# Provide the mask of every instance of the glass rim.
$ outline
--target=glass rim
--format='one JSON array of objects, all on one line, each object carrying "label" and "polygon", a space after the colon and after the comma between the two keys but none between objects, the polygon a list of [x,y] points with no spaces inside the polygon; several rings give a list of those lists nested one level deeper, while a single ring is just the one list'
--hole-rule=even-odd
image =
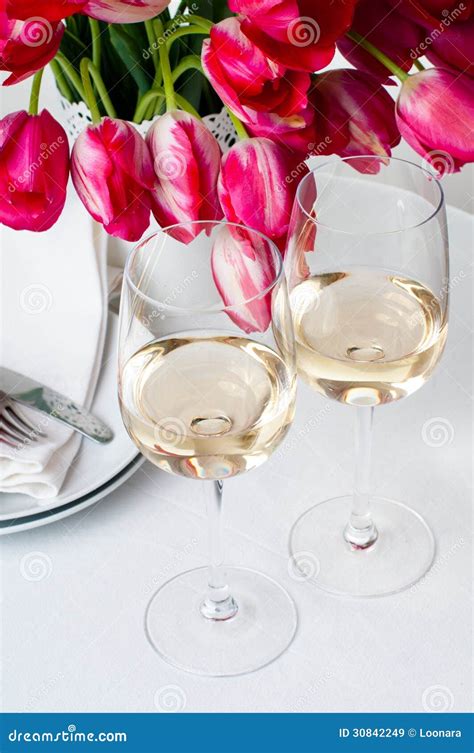
[{"label": "glass rim", "polygon": [[[215,313],[231,311],[247,305],[269,293],[280,281],[284,274],[284,265],[282,255],[275,242],[263,233],[247,226],[223,220],[192,220],[162,227],[147,236],[134,245],[128,254],[124,268],[124,280],[136,294],[149,303],[155,304],[165,310],[185,315],[191,312],[200,313]],[[192,306],[180,307],[169,304],[149,296],[137,287],[130,274],[130,270],[134,260],[143,245],[155,238],[162,235],[167,236],[167,231],[176,228],[183,228],[195,225],[221,227],[230,226],[245,230],[261,238],[268,243],[277,261],[277,268],[271,282],[261,291],[250,297],[232,305],[226,305],[222,300],[222,305],[217,303],[211,306]]]},{"label": "glass rim", "polygon": [[380,162],[396,162],[405,164],[415,168],[425,174],[428,179],[435,180],[439,193],[439,201],[428,217],[413,225],[408,225],[405,227],[393,230],[367,232],[363,236],[391,235],[406,232],[420,227],[432,220],[442,209],[445,203],[445,198],[444,191],[436,175],[425,168],[409,160],[397,157],[391,157],[371,154],[369,155],[359,155],[347,157],[341,157],[336,160],[329,160],[310,169],[300,182],[295,195],[295,201],[300,209],[307,218],[317,226],[333,232],[349,235],[362,235],[361,231],[346,230],[328,225],[311,216],[303,206],[299,196],[303,186],[309,178],[319,171],[331,165],[336,165],[340,162],[349,162],[355,160],[372,160]]}]

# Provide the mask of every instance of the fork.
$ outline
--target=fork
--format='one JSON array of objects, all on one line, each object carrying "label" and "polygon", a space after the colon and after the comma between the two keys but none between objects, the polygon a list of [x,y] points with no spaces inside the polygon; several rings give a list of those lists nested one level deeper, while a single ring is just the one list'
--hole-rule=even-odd
[{"label": "fork", "polygon": [[37,441],[39,436],[46,437],[45,433],[37,427],[33,426],[18,409],[17,407],[4,391],[0,390],[0,441],[18,450],[27,441]]}]

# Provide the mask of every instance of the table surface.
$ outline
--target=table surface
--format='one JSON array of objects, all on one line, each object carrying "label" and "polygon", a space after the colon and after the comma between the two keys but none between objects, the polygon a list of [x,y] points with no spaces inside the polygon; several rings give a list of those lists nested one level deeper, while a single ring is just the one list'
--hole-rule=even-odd
[{"label": "table surface", "polygon": [[[287,548],[288,532],[296,517],[317,501],[351,491],[353,453],[350,408],[328,401],[300,385],[296,420],[282,450],[256,471],[225,483],[227,561],[264,571],[283,584],[297,601],[299,629],[290,649],[272,665],[246,676],[219,679],[198,677],[176,670],[158,657],[147,641],[143,627],[144,612],[151,595],[161,583],[181,571],[206,564],[206,524],[200,484],[167,475],[146,463],[126,484],[93,507],[54,524],[1,539],[3,619],[3,707],[5,711],[164,711],[167,699],[171,710],[202,711],[422,711],[428,709],[467,711],[471,709],[471,548],[472,538],[470,486],[472,462],[472,263],[474,224],[472,216],[449,209],[452,273],[450,330],[445,356],[431,380],[409,399],[376,410],[372,480],[373,493],[405,501],[425,516],[437,538],[437,555],[433,569],[417,586],[399,595],[369,600],[337,598],[291,578]],[[42,552],[52,562],[48,577],[35,582],[22,577],[20,563],[30,552]],[[424,443],[421,428],[432,419],[447,430],[437,447]]]}]

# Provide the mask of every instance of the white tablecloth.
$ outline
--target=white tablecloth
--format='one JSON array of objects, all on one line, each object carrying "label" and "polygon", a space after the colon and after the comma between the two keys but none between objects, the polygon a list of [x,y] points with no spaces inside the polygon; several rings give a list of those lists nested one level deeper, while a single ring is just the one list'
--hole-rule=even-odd
[{"label": "white tablecloth", "polygon": [[[52,525],[2,539],[3,651],[3,707],[5,711],[163,711],[166,695],[171,709],[191,711],[377,711],[470,710],[471,675],[471,512],[470,483],[472,463],[472,259],[474,247],[474,219],[458,210],[450,210],[452,273],[452,302],[449,339],[444,359],[428,384],[411,398],[376,410],[373,492],[404,501],[426,516],[436,535],[438,550],[435,565],[426,578],[410,591],[383,599],[353,600],[333,597],[291,578],[288,568],[287,537],[293,520],[316,501],[351,491],[352,471],[351,409],[331,404],[302,385],[299,393],[297,417],[284,452],[254,472],[226,483],[226,529],[228,562],[263,570],[285,585],[298,604],[300,626],[294,643],[280,659],[263,670],[243,677],[219,679],[201,678],[176,670],[161,660],[148,643],[143,629],[144,609],[157,586],[179,572],[206,563],[206,530],[202,497],[197,482],[171,477],[146,464],[121,488],[90,509]],[[47,576],[36,582],[22,578],[21,560],[32,552],[42,552],[52,563]],[[433,418],[448,431],[428,445],[422,438],[422,427]]]}]

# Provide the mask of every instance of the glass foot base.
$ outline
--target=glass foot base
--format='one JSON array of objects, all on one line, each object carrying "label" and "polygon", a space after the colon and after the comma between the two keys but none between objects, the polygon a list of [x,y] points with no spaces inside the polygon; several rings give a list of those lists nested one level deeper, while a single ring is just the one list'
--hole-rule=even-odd
[{"label": "glass foot base", "polygon": [[295,578],[310,581],[320,588],[333,594],[360,597],[382,596],[395,593],[410,587],[426,574],[433,561],[435,553],[435,541],[430,528],[418,513],[401,503],[383,498],[371,498],[370,506],[373,519],[378,532],[378,537],[374,544],[364,549],[353,549],[344,538],[344,530],[349,518],[352,499],[348,496],[335,498],[317,504],[302,515],[295,523],[290,534],[290,551]]},{"label": "glass foot base", "polygon": [[200,608],[207,591],[207,568],[199,568],[182,573],[163,585],[153,596],[146,613],[146,632],[152,646],[167,662],[185,671],[205,676],[230,676],[248,673],[269,664],[284,652],[293,640],[297,625],[297,615],[294,603],[288,593],[270,577],[249,569],[226,567],[230,591],[238,606],[237,614],[230,619],[219,621],[207,619],[201,614]]}]

